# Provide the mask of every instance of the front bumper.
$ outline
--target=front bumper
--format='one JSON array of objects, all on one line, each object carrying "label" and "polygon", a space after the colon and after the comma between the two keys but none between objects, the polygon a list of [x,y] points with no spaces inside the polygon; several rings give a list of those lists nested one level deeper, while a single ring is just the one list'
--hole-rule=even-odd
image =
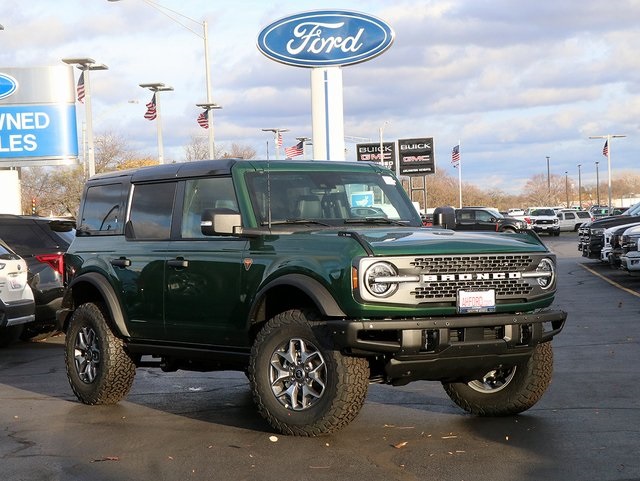
[{"label": "front bumper", "polygon": [[629,254],[620,256],[621,268],[627,271],[632,274],[636,275],[640,275],[640,255],[632,255]]},{"label": "front bumper", "polygon": [[549,341],[563,329],[567,316],[565,311],[542,310],[538,312],[517,314],[489,314],[465,316],[357,321],[330,321],[329,325],[333,328],[334,341],[343,350],[355,355],[383,355],[385,381],[396,385],[418,380],[454,381],[468,379],[474,379],[501,364],[511,364],[527,360],[537,344]]}]

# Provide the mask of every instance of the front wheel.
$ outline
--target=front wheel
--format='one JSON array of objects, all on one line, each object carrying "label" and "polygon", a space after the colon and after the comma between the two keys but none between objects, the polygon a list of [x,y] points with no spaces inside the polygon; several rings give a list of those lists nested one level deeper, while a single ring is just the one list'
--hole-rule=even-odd
[{"label": "front wheel", "polygon": [[469,413],[481,416],[501,416],[517,414],[530,408],[537,403],[544,393],[551,381],[553,366],[553,355],[551,344],[549,342],[537,345],[529,359],[525,362],[513,365],[502,365],[487,373],[482,378],[466,383],[442,383],[447,394],[456,404]]},{"label": "front wheel", "polygon": [[115,336],[107,323],[104,306],[91,303],[87,303],[78,307],[71,318],[65,341],[65,361],[68,379],[74,393],[81,402],[91,405],[106,404],[114,404],[121,400],[129,391],[132,385],[135,374],[135,365],[124,348],[122,340]]},{"label": "front wheel", "polygon": [[303,436],[316,436],[335,432],[350,423],[358,414],[364,403],[368,387],[369,371],[367,359],[346,356],[335,349],[329,332],[315,311],[290,310],[277,315],[268,321],[258,334],[252,348],[249,370],[249,377],[254,399],[260,413],[274,429],[284,434]]}]

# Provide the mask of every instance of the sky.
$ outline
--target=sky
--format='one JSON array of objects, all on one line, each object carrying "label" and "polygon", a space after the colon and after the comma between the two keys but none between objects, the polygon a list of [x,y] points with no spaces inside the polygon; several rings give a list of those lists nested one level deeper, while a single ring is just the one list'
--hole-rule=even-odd
[{"label": "sky", "polygon": [[[608,177],[607,158],[602,155],[604,140],[589,136],[626,135],[610,142],[612,177],[640,173],[640,25],[640,1],[474,0],[342,0],[338,2],[291,0],[268,2],[261,0],[164,0],[157,3],[144,0],[3,0],[0,15],[0,68],[62,65],[61,58],[88,57],[107,65],[109,70],[91,72],[92,121],[94,134],[112,133],[120,136],[141,155],[157,156],[157,132],[155,122],[143,118],[152,94],[138,84],[161,82],[175,89],[161,94],[161,115],[165,161],[182,160],[192,137],[207,135],[195,120],[201,111],[195,104],[206,102],[203,21],[207,23],[213,101],[223,107],[214,113],[215,146],[229,149],[233,143],[254,147],[258,157],[265,158],[273,137],[262,128],[290,129],[284,135],[284,147],[296,144],[296,137],[311,137],[310,69],[279,64],[260,53],[256,46],[257,35],[266,26],[281,18],[308,10],[342,9],[366,13],[384,20],[395,32],[395,42],[386,52],[368,62],[342,67],[346,160],[355,160],[356,142],[378,142],[381,128],[384,140],[433,137],[436,168],[458,177],[451,163],[451,149],[460,142],[462,180],[489,189],[517,195],[532,176],[548,174],[566,176],[577,186],[579,174],[583,186],[595,184],[597,168],[602,182]],[[84,120],[84,107],[78,104],[78,124]]]}]

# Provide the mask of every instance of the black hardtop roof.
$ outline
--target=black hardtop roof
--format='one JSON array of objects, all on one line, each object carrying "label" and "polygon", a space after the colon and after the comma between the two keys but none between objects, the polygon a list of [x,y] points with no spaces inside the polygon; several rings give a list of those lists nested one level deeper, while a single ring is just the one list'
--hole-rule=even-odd
[{"label": "black hardtop roof", "polygon": [[126,177],[132,182],[142,182],[152,180],[208,176],[229,174],[234,166],[239,163],[243,163],[257,170],[265,169],[269,164],[273,170],[302,169],[312,164],[334,164],[355,167],[373,166],[384,169],[377,164],[368,162],[355,162],[320,160],[277,160],[253,159],[249,160],[239,159],[221,159],[217,160],[206,160],[166,164],[97,174],[90,179],[90,183],[97,182],[102,183],[106,180]]}]

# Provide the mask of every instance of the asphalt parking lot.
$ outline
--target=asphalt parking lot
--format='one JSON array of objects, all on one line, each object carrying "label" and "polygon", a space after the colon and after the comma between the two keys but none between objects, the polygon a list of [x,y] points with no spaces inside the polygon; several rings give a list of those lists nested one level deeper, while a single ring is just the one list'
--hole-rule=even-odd
[{"label": "asphalt parking lot", "polygon": [[576,233],[564,233],[559,237],[542,237],[559,258],[560,279],[556,306],[570,313],[565,329],[554,341],[555,369],[551,387],[539,403],[523,415],[501,418],[477,418],[463,413],[447,397],[438,383],[417,382],[404,387],[371,385],[365,406],[358,418],[344,430],[332,436],[306,439],[275,435],[257,413],[250,396],[248,381],[240,373],[164,373],[150,369],[139,369],[130,395],[117,406],[86,406],[78,402],[67,383],[63,360],[62,335],[40,343],[18,344],[0,351],[0,454],[3,480],[332,480],[416,480],[501,481],[514,480],[619,481],[640,479],[640,389],[638,378],[640,327],[640,280],[578,256]]}]

